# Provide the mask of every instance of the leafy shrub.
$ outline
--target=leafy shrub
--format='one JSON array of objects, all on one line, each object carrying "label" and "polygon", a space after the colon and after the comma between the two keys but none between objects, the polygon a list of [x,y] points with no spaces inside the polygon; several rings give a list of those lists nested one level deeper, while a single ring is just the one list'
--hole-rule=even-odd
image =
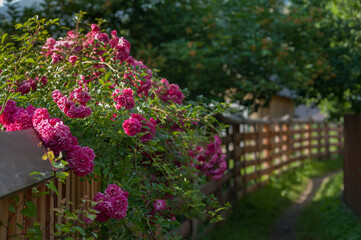
[{"label": "leafy shrub", "polygon": [[[90,182],[100,175],[105,192],[96,194],[92,207],[88,213],[78,212],[69,219],[70,226],[84,237],[90,237],[132,239],[141,236],[145,238],[161,238],[179,224],[178,220],[185,216],[211,216],[220,217],[204,207],[211,205],[214,211],[220,210],[213,197],[206,196],[198,190],[199,185],[206,181],[206,177],[203,173],[218,180],[226,170],[226,165],[217,133],[217,122],[214,115],[223,111],[223,104],[206,105],[199,102],[185,102],[185,95],[176,84],[171,84],[165,79],[159,77],[144,64],[131,56],[131,44],[124,38],[118,36],[114,29],[109,35],[101,30],[99,24],[92,24],[89,33],[78,26],[83,14],[77,16],[78,21],[74,30],[68,31],[66,35],[58,39],[49,38],[47,29],[58,21],[33,18],[22,24],[17,24],[16,28],[22,31],[22,35],[3,35],[0,47],[0,79],[1,83],[0,102],[0,122],[2,131],[16,131],[32,127],[36,130],[49,152],[47,159],[56,167],[67,165],[78,175]],[[69,236],[69,229],[58,224],[55,235],[60,236]],[[194,153],[194,149],[199,151],[198,155]],[[63,155],[65,160],[59,160]]]}]

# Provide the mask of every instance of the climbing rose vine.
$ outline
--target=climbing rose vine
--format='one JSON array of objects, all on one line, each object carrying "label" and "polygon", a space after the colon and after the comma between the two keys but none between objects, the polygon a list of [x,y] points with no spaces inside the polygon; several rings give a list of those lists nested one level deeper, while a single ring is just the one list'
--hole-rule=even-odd
[{"label": "climbing rose vine", "polygon": [[[78,210],[76,221],[72,216],[68,222],[84,237],[95,237],[90,233],[96,233],[100,239],[132,239],[142,237],[146,239],[163,238],[171,238],[183,217],[209,216],[216,217],[220,207],[213,198],[202,194],[198,189],[209,177],[218,181],[227,169],[219,135],[216,128],[217,122],[213,116],[223,111],[223,104],[210,105],[200,102],[187,102],[186,97],[187,93],[149,69],[144,63],[131,56],[131,44],[115,30],[107,34],[98,23],[84,28],[81,22],[76,22],[76,28],[59,38],[51,38],[45,29],[57,22],[34,18],[25,23],[16,26],[27,34],[20,36],[3,36],[0,47],[0,123],[1,131],[17,131],[32,128],[36,131],[46,148],[54,153],[57,158],[63,158],[71,170],[86,181],[101,180],[102,190],[96,194],[94,199],[86,199],[91,202],[87,214],[83,213],[84,209]],[[58,236],[68,236],[62,224],[53,229]],[[78,14],[76,18],[81,19],[82,14]]]}]

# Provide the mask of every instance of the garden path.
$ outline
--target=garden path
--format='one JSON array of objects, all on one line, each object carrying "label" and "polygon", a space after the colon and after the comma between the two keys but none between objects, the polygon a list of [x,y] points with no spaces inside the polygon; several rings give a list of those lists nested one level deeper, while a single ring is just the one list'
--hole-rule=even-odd
[{"label": "garden path", "polygon": [[298,217],[303,209],[307,204],[311,202],[319,188],[321,187],[323,183],[328,181],[330,177],[339,172],[341,170],[337,170],[339,171],[329,173],[323,176],[314,178],[308,182],[307,186],[305,190],[295,202],[292,206],[285,210],[285,211],[281,217],[277,219],[275,224],[271,232],[270,240],[294,240],[296,236],[295,224],[296,224]]}]

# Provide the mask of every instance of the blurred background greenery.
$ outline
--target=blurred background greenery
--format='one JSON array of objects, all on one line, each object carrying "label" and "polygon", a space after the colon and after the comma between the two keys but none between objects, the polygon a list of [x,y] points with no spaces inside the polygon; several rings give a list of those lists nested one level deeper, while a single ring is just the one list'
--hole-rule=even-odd
[{"label": "blurred background greenery", "polygon": [[[61,25],[72,28],[74,15],[81,10],[88,13],[83,24],[90,24],[104,19],[102,26],[109,30],[117,29],[119,33],[128,39],[132,45],[132,55],[150,67],[159,69],[163,76],[189,90],[191,99],[201,94],[208,99],[239,101],[241,105],[254,109],[267,104],[273,95],[285,88],[295,91],[298,102],[308,102],[321,103],[331,112],[331,116],[337,117],[347,113],[361,113],[360,55],[361,1],[343,0],[185,0],[58,0],[21,1],[5,0],[4,6],[0,8],[0,35],[6,32],[15,33],[14,25],[36,14],[48,18],[61,18]],[[51,31],[54,36],[58,36],[67,29],[59,28]]]}]

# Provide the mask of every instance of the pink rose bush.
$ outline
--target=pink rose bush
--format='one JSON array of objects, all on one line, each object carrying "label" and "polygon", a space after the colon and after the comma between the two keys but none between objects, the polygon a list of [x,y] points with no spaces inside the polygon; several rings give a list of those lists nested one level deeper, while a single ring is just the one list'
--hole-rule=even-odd
[{"label": "pink rose bush", "polygon": [[190,151],[190,156],[197,160],[196,168],[203,172],[208,176],[211,176],[213,180],[219,180],[227,169],[227,164],[225,161],[226,155],[222,153],[221,144],[221,140],[217,134],[214,138],[214,142],[208,144],[204,150],[202,147],[197,147],[195,151]]},{"label": "pink rose bush", "polygon": [[[214,136],[213,142],[205,146],[199,146],[199,142],[206,142],[209,129],[213,131],[216,121],[213,116],[219,112],[211,112],[200,104],[187,103],[180,87],[163,78],[159,78],[142,62],[131,56],[131,44],[114,30],[109,35],[96,24],[92,24],[88,32],[77,30],[68,31],[64,37],[57,39],[47,37],[45,43],[34,45],[30,56],[24,55],[24,59],[17,68],[18,76],[13,65],[16,59],[1,58],[0,80],[6,91],[0,91],[0,131],[18,131],[32,127],[37,132],[45,147],[51,150],[57,157],[61,155],[75,174],[89,181],[96,177],[100,178],[105,191],[96,193],[91,210],[95,215],[84,215],[78,219],[85,219],[83,228],[89,228],[89,232],[98,232],[105,239],[110,237],[114,239],[134,239],[143,234],[144,238],[159,235],[177,226],[177,218],[181,218],[192,208],[197,208],[197,212],[204,212],[205,198],[198,188],[198,183],[206,180],[205,175],[217,180],[221,178],[227,168],[219,136]],[[184,207],[176,206],[176,199],[181,196],[187,200]],[[14,56],[4,47],[4,52],[0,56]],[[119,226],[128,226],[128,230]],[[201,177],[202,181],[194,180]]]}]

